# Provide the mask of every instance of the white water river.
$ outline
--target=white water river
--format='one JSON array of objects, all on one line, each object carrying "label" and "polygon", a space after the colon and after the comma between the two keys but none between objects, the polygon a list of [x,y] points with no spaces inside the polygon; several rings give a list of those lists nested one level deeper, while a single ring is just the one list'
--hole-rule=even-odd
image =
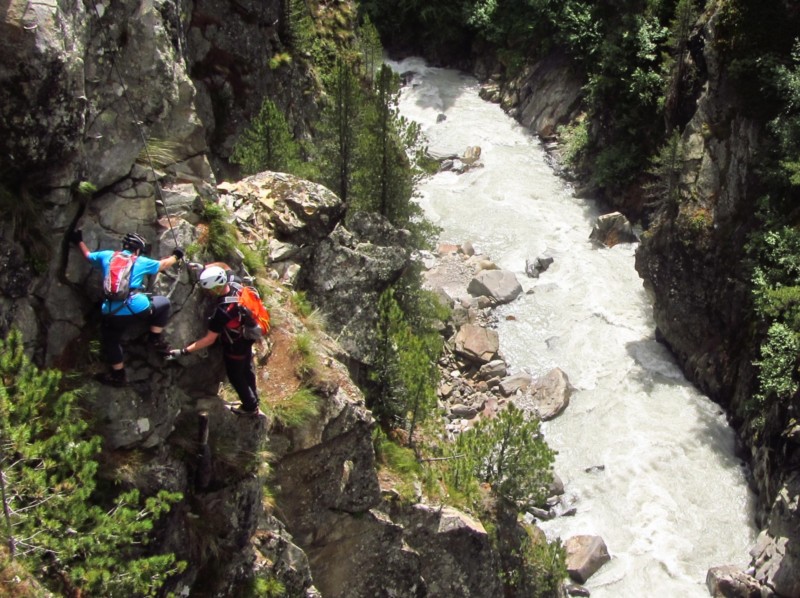
[{"label": "white water river", "polygon": [[[566,485],[565,501],[578,509],[576,514],[540,524],[550,538],[589,534],[602,536],[612,557],[586,584],[594,598],[708,597],[705,580],[708,567],[729,564],[745,568],[755,536],[754,497],[747,487],[743,466],[734,455],[734,436],[721,409],[687,382],[669,352],[655,340],[651,304],[634,267],[634,243],[599,249],[587,239],[598,210],[593,202],[574,198],[568,186],[550,170],[538,140],[493,104],[480,100],[476,79],[453,71],[428,67],[419,58],[389,64],[399,72],[414,71],[413,81],[401,93],[400,114],[421,124],[433,153],[462,155],[468,146],[481,146],[483,167],[462,174],[440,173],[419,184],[420,201],[429,219],[444,229],[440,241],[459,244],[468,241],[502,268],[513,271],[527,293],[499,310],[501,353],[514,372],[525,370],[537,377],[559,366],[576,389],[564,414],[542,425],[548,444],[558,452],[555,469]],[[556,260],[537,280],[524,275],[525,261],[546,254]]]}]

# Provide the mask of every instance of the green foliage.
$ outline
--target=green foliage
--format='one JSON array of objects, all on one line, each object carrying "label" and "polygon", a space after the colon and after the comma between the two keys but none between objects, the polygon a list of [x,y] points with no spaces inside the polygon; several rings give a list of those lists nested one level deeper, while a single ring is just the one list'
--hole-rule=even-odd
[{"label": "green foliage", "polygon": [[383,48],[378,31],[370,19],[366,14],[357,30],[357,46],[364,69],[364,73],[368,81],[372,81],[376,73],[383,61]]},{"label": "green foliage", "polygon": [[547,489],[553,478],[552,467],[556,453],[547,446],[539,430],[539,420],[528,420],[522,411],[510,404],[494,419],[481,421],[472,429],[461,433],[451,448],[451,455],[464,455],[461,459],[454,461],[455,466],[449,476],[452,485],[466,493],[470,492],[473,477],[480,482],[490,484],[494,493],[522,505],[539,505],[543,502]]},{"label": "green foliage", "polygon": [[567,167],[576,168],[587,150],[589,139],[588,122],[586,118],[580,118],[565,126],[559,127],[558,132],[563,148],[561,156],[564,163]]},{"label": "green foliage", "polygon": [[172,554],[149,554],[145,551],[156,520],[181,498],[179,494],[163,491],[142,501],[137,490],[123,492],[108,504],[98,505],[96,493],[97,454],[101,443],[100,437],[86,438],[87,423],[81,417],[75,392],[59,392],[60,373],[52,370],[39,371],[25,355],[21,335],[13,331],[0,345],[0,439],[0,465],[3,483],[2,499],[6,518],[3,532],[7,545],[14,547],[15,556],[49,572],[53,584],[65,584],[71,593],[76,589],[88,595],[105,596],[157,596],[166,578],[184,569]]},{"label": "green foliage", "polygon": [[522,539],[521,547],[516,555],[514,566],[507,568],[504,572],[503,578],[506,585],[519,591],[525,589],[525,595],[534,598],[548,598],[558,595],[558,591],[567,575],[566,564],[566,552],[558,538],[552,543],[547,542],[543,536],[534,537],[530,533]]},{"label": "green foliage", "polygon": [[243,264],[247,272],[253,275],[262,275],[266,273],[264,256],[261,251],[249,247],[245,245],[240,245],[239,248],[243,256]]},{"label": "green foliage", "polygon": [[298,174],[303,170],[299,144],[294,139],[285,116],[273,101],[266,97],[263,102],[259,113],[241,135],[234,146],[231,161],[240,165],[244,174],[249,175],[268,170]]},{"label": "green foliage", "polygon": [[148,167],[162,168],[174,164],[181,159],[184,149],[183,145],[175,141],[156,139],[150,139],[142,149],[136,161],[143,166]]},{"label": "green foliage", "polygon": [[369,395],[369,405],[374,415],[383,426],[389,428],[401,426],[405,421],[404,407],[396,389],[396,382],[400,377],[400,367],[397,351],[396,339],[406,332],[407,327],[403,312],[394,296],[394,291],[390,289],[381,294],[378,305],[379,319],[376,329],[376,340],[374,364],[368,375],[372,385]]},{"label": "green foliage", "polygon": [[[408,314],[416,313],[401,307],[394,289],[390,288],[381,295],[378,306],[379,320],[376,329],[376,353],[373,369],[368,373],[373,385],[370,395],[371,409],[380,422],[387,427],[401,427],[407,431],[409,445],[413,444],[417,426],[431,415],[436,407],[436,392],[439,376],[436,364],[442,349],[441,337],[430,329],[426,329],[420,321],[415,324]],[[423,318],[424,313],[415,315]]]},{"label": "green foliage", "polygon": [[755,264],[753,271],[753,291],[756,317],[766,325],[766,333],[761,343],[759,359],[754,362],[758,372],[759,388],[749,406],[750,414],[754,417],[757,427],[763,424],[763,417],[769,405],[793,398],[798,389],[797,353],[800,348],[800,231],[796,227],[782,226],[768,219],[761,233],[753,235],[748,249]]},{"label": "green foliage", "polygon": [[363,94],[353,63],[341,58],[337,62],[328,83],[329,97],[322,111],[317,128],[315,156],[319,164],[321,182],[333,191],[346,203],[350,200],[355,170],[359,167],[356,146],[357,139],[363,128],[362,116],[367,97]]},{"label": "green foliage", "polygon": [[301,290],[292,291],[291,298],[292,304],[298,315],[302,318],[307,318],[314,312],[314,308],[310,301],[308,300],[306,292]]},{"label": "green foliage", "polygon": [[800,334],[781,323],[775,323],[770,326],[766,340],[761,349],[761,358],[755,363],[759,368],[760,394],[764,397],[774,397],[782,401],[790,398],[798,391],[797,364],[797,356],[800,351]]},{"label": "green foliage", "polygon": [[794,44],[788,64],[780,64],[775,67],[774,74],[775,87],[783,101],[783,106],[778,116],[769,123],[770,131],[774,134],[778,141],[779,154],[776,160],[787,185],[796,188],[800,187],[800,134],[800,37]]},{"label": "green foliage", "polygon": [[79,194],[87,196],[91,195],[97,191],[97,187],[92,183],[88,181],[80,181],[77,186],[77,190]]},{"label": "green foliage", "polygon": [[202,216],[208,227],[208,232],[205,242],[206,251],[213,258],[220,259],[224,259],[234,254],[237,247],[237,232],[235,226],[228,220],[229,216],[225,210],[218,204],[210,202],[204,202]]},{"label": "green foliage", "polygon": [[270,401],[268,406],[270,412],[279,422],[288,427],[296,427],[304,424],[319,414],[320,400],[313,390],[306,388],[300,388],[282,400]]},{"label": "green foliage", "polygon": [[263,577],[259,576],[254,578],[248,594],[245,596],[255,598],[281,598],[286,596],[285,586],[280,581],[273,577]]},{"label": "green foliage", "polygon": [[269,63],[269,68],[272,70],[276,70],[282,67],[282,66],[291,64],[292,58],[290,54],[286,53],[276,53],[270,58]]},{"label": "green foliage", "polygon": [[373,444],[375,448],[376,459],[380,463],[394,472],[396,472],[403,476],[418,476],[421,472],[421,468],[419,463],[413,450],[403,447],[388,439],[385,434],[377,427],[373,436]]},{"label": "green foliage", "polygon": [[644,187],[653,204],[666,207],[674,215],[680,200],[680,176],[684,165],[685,151],[685,145],[679,132],[675,129],[665,144],[651,160],[651,167],[647,172],[655,178],[651,183]]},{"label": "green foliage", "polygon": [[315,348],[315,341],[311,334],[307,333],[302,333],[295,335],[291,349],[292,354],[297,358],[296,369],[296,374],[302,379],[310,379],[319,369],[319,360]]},{"label": "green foliage", "polygon": [[410,200],[413,189],[413,178],[402,140],[403,130],[397,107],[399,88],[399,78],[388,66],[384,65],[378,71],[372,101],[364,107],[364,124],[358,139],[357,156],[359,167],[354,177],[350,209],[380,213],[396,226],[402,227],[409,222],[413,208]]}]

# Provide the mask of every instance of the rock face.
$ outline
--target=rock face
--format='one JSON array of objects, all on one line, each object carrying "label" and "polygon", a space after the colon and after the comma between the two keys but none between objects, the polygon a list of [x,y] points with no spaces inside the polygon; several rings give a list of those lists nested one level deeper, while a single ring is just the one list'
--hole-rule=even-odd
[{"label": "rock face", "polygon": [[[491,81],[482,87],[481,96],[490,101],[499,102],[503,108],[533,132],[543,137],[553,135],[557,126],[567,122],[576,116],[579,109],[583,81],[570,69],[569,59],[561,53],[555,53],[523,70],[520,76],[510,81],[504,81],[500,84]],[[479,64],[476,70],[480,78],[485,79],[492,66]]]},{"label": "rock face", "polygon": [[289,27],[283,2],[276,0],[239,0],[232,10],[230,3],[220,0],[193,0],[188,8],[189,14],[185,24],[174,23],[185,32],[183,47],[197,93],[196,103],[198,116],[203,123],[214,166],[225,174],[234,170],[227,161],[236,138],[252,115],[257,114],[264,97],[270,97],[298,126],[297,134],[305,134],[307,115],[315,113],[313,82],[302,61],[288,60],[274,68],[270,66],[276,56],[288,56],[289,45],[286,41]]},{"label": "rock face", "polygon": [[734,567],[730,566],[709,568],[706,580],[706,585],[712,598],[762,598],[761,586],[755,579]]},{"label": "rock face", "polygon": [[[688,377],[732,414],[746,413],[754,387],[755,371],[752,364],[758,357],[747,321],[751,308],[749,269],[743,266],[748,235],[756,226],[751,186],[753,158],[764,142],[764,132],[744,114],[714,51],[719,15],[714,12],[707,23],[704,54],[708,77],[694,115],[681,136],[687,151],[680,182],[681,202],[660,212],[638,249],[635,266],[654,296],[654,315],[660,338],[670,346]],[[780,595],[796,595],[800,586],[798,514],[785,497],[798,495],[791,473],[800,453],[798,444],[787,440],[791,435],[786,424],[791,415],[779,408],[767,412],[763,431],[750,449],[755,483],[759,492],[760,520],[767,528],[757,547],[757,581],[784,589]],[[746,432],[749,424],[737,415],[733,422]],[[744,442],[754,442],[747,432]]]},{"label": "rock face", "polygon": [[353,215],[347,225],[339,225],[329,237],[316,246],[302,273],[300,283],[313,303],[326,306],[325,314],[329,325],[339,336],[339,342],[352,358],[367,364],[372,362],[371,348],[378,316],[378,299],[382,291],[397,280],[408,263],[410,255],[404,248],[407,231],[397,230],[387,220],[376,214],[358,213]]}]

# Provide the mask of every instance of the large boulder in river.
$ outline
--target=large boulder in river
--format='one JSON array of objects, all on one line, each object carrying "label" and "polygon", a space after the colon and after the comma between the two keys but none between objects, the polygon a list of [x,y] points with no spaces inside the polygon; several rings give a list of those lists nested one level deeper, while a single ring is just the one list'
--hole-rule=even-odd
[{"label": "large boulder in river", "polygon": [[547,421],[553,419],[566,409],[574,389],[565,373],[560,368],[555,368],[544,376],[539,378],[529,386],[524,396],[518,398],[515,402],[521,409],[532,412],[536,417],[543,421]]},{"label": "large boulder in river", "polygon": [[474,297],[486,296],[491,298],[498,304],[503,304],[511,302],[519,296],[522,292],[522,288],[516,277],[512,272],[504,270],[483,270],[476,275],[469,284],[467,291]]},{"label": "large boulder in river", "polygon": [[608,247],[612,247],[617,244],[622,243],[633,243],[639,240],[627,218],[619,212],[612,213],[603,215],[598,218],[589,236],[590,240],[600,243]]},{"label": "large boulder in river", "polygon": [[580,535],[568,538],[565,542],[566,560],[567,571],[571,579],[583,584],[604,564],[611,559],[605,543],[601,537],[592,535]]}]

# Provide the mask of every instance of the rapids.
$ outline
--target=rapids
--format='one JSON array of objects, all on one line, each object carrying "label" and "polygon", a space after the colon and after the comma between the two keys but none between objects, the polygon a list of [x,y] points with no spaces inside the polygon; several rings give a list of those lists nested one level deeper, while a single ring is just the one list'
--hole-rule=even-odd
[{"label": "rapids", "polygon": [[[601,249],[587,239],[599,210],[595,202],[574,198],[568,185],[554,173],[538,140],[495,105],[481,100],[476,79],[455,71],[429,67],[419,58],[389,64],[400,73],[415,73],[400,95],[400,114],[420,123],[432,153],[462,155],[468,146],[481,146],[481,167],[460,175],[444,171],[418,184],[419,201],[429,219],[442,228],[441,242],[460,243],[468,241],[502,268],[513,271],[527,293],[497,311],[502,355],[514,373],[523,370],[537,376],[559,366],[576,389],[564,414],[542,425],[548,444],[558,451],[555,469],[566,485],[565,504],[577,508],[577,515],[540,523],[549,538],[595,533],[603,538],[612,557],[586,584],[594,598],[708,597],[705,580],[708,567],[729,564],[745,568],[757,531],[754,526],[754,497],[747,486],[744,465],[734,456],[734,436],[721,409],[686,380],[668,350],[655,340],[651,303],[634,268],[635,243]],[[525,276],[525,260],[545,255],[555,258],[553,265],[536,280]]]}]

